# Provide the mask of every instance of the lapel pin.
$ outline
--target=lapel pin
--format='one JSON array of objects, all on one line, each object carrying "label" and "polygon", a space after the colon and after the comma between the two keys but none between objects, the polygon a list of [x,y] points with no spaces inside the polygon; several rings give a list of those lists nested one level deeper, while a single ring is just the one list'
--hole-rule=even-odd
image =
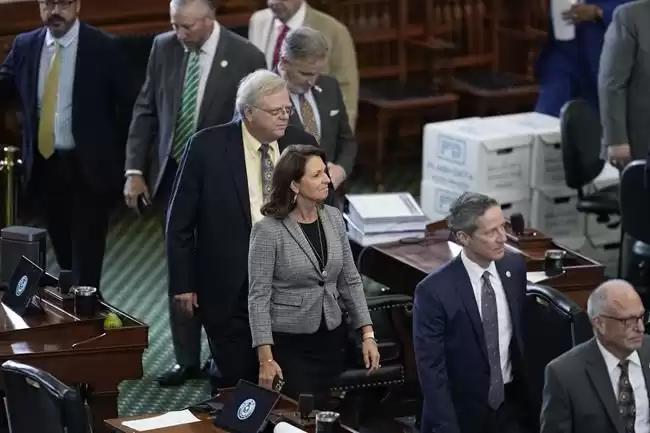
[{"label": "lapel pin", "polygon": [[507,278],[510,278],[511,277],[511,273],[510,271],[506,271],[505,275],[506,275]]},{"label": "lapel pin", "polygon": [[226,68],[228,65],[228,61],[226,60],[222,60],[224,61],[221,61],[220,65],[222,68]]},{"label": "lapel pin", "polygon": [[322,90],[319,86],[315,85],[313,87],[317,92],[321,93],[322,91]]}]

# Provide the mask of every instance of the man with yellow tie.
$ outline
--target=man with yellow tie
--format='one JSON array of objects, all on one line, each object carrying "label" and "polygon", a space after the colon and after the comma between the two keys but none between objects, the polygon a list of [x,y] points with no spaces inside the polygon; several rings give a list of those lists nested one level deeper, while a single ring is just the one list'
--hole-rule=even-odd
[{"label": "man with yellow tie", "polygon": [[0,96],[15,90],[21,102],[23,122],[21,158],[24,162],[23,191],[34,201],[45,220],[59,266],[72,271],[75,284],[99,287],[110,211],[116,202],[123,179],[124,139],[137,90],[114,38],[78,20],[82,0],[38,0],[43,27],[17,36],[4,63],[0,68]]},{"label": "man with yellow tie", "polygon": [[278,72],[286,80],[292,103],[295,109],[290,121],[291,125],[301,126],[316,138],[328,158],[328,170],[334,187],[336,190],[351,172],[354,166],[357,150],[357,143],[349,124],[348,117],[339,82],[332,76],[323,74],[328,60],[329,47],[326,39],[320,32],[308,27],[300,27],[288,33],[282,44]]}]

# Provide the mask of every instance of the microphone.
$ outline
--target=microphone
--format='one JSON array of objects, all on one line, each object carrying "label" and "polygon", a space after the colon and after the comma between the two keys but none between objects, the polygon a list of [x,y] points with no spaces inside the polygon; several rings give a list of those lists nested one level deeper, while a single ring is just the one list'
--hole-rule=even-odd
[{"label": "microphone", "polygon": [[524,219],[522,213],[513,213],[510,218],[510,221],[512,230],[517,237],[524,236],[525,224]]}]

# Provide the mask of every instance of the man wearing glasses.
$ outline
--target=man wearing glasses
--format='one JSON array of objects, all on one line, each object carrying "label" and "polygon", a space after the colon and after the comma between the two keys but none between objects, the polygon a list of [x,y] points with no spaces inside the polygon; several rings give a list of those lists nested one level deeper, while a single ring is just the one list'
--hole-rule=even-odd
[{"label": "man wearing glasses", "polygon": [[595,334],[593,339],[576,347],[549,363],[546,369],[541,418],[541,433],[650,433],[648,387],[650,376],[650,338],[644,335],[647,316],[640,297],[630,284],[621,280],[611,280],[602,284],[592,292],[588,300],[588,312]]},{"label": "man wearing glasses", "polygon": [[21,103],[23,119],[21,158],[24,162],[23,188],[36,203],[46,223],[59,266],[72,271],[75,284],[99,287],[109,215],[123,181],[124,143],[129,120],[137,90],[114,38],[78,20],[81,0],[38,0],[43,27],[17,36],[4,63],[0,68],[0,98],[14,91]]},{"label": "man wearing glasses", "polygon": [[[145,82],[136,101],[126,147],[126,158],[124,194],[126,204],[136,211],[152,203],[154,198],[162,218],[172,190],[172,183],[187,142],[195,132],[208,127],[230,122],[233,118],[235,95],[238,83],[246,75],[265,66],[264,55],[251,43],[227,29],[216,20],[215,9],[210,0],[170,0],[170,19],[173,30],[157,36],[153,43],[148,63]],[[180,306],[179,298],[171,296],[169,302],[171,333],[177,364],[158,378],[161,386],[177,386],[189,379],[200,377],[201,324],[196,315],[185,312]],[[171,293],[188,289],[184,287],[171,289]]]},{"label": "man wearing glasses", "polygon": [[186,312],[198,315],[206,331],[212,355],[220,373],[220,378],[211,378],[212,391],[216,392],[218,387],[234,387],[241,378],[257,384],[258,364],[252,343],[248,317],[248,256],[250,232],[253,224],[262,218],[261,208],[270,191],[273,168],[282,150],[290,144],[317,144],[313,136],[296,127],[288,126],[292,108],[285,82],[281,77],[268,70],[257,70],[243,79],[237,91],[235,106],[238,118],[227,124],[201,130],[190,139],[176,176],[167,214],[166,245],[170,292]]}]

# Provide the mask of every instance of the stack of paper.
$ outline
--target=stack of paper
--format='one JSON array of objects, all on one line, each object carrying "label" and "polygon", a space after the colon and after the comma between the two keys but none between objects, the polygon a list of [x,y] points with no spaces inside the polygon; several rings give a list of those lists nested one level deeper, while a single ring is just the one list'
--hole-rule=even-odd
[{"label": "stack of paper", "polygon": [[158,416],[148,418],[121,422],[124,426],[137,431],[147,431],[157,429],[170,427],[192,423],[201,421],[193,415],[189,410],[183,410],[181,411],[174,411]]}]

